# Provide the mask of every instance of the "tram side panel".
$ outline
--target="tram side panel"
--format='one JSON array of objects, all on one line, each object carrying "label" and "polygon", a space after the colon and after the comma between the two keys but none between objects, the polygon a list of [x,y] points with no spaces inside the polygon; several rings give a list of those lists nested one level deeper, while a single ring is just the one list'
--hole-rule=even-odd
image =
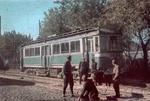
[{"label": "tram side panel", "polygon": [[[59,55],[49,56],[49,61],[50,65],[49,63],[49,69],[52,69],[50,70],[54,69],[53,70],[56,69],[57,69],[59,73],[61,69],[62,71],[62,67],[63,67],[66,60],[66,57],[70,54],[65,54],[63,55]],[[71,61],[72,65],[73,66],[77,69],[78,67],[78,65],[82,58],[82,54],[80,53],[78,54],[71,54],[72,58],[72,63]]]},{"label": "tram side panel", "polygon": [[[67,56],[70,55],[72,56],[72,65],[76,67],[78,69],[79,64],[82,59],[84,51],[83,50],[83,46],[82,39],[84,35],[82,35],[82,37],[76,36],[78,37],[74,36],[72,38],[64,39],[62,42],[62,39],[56,40],[58,41],[54,40],[56,42],[49,41],[49,44],[48,42],[44,43],[37,43],[36,46],[40,46],[40,55],[38,55],[34,56],[30,54],[31,52],[28,53],[25,48],[24,49],[24,58],[23,56],[24,67],[37,68],[44,68],[46,63],[46,67],[49,69],[62,69],[63,66]],[[61,53],[61,49],[60,48],[60,53],[58,54],[54,54],[53,52],[52,45],[54,44],[58,44],[58,43],[60,44],[64,42],[69,42],[69,53]],[[48,52],[47,52],[41,47],[46,45],[51,45],[51,51],[50,53],[52,54],[48,54]],[[91,59],[92,59],[95,53],[94,52],[94,51],[89,52],[89,59],[91,64]],[[72,42],[80,43],[80,45],[77,44],[74,46],[76,50],[71,50],[72,47],[71,46]],[[94,32],[89,34],[90,38],[93,38],[92,33],[97,34]],[[41,51],[45,51],[46,52],[46,56],[45,56]],[[89,44],[92,46],[89,46],[93,48],[93,43]],[[28,45],[27,47],[32,50]],[[25,54],[25,50],[27,53],[27,54]],[[32,44],[33,46],[35,45],[33,44]],[[77,50],[78,48],[79,50],[79,51]],[[93,42],[92,40],[91,42]],[[79,48],[80,46],[80,50]],[[80,42],[77,42],[78,41]],[[41,44],[43,45],[40,45]]]},{"label": "tram side panel", "polygon": [[37,57],[24,57],[23,59],[24,67],[31,68],[29,67],[33,68],[32,67],[34,68],[39,67],[43,67],[41,66],[42,62],[42,58],[39,56]]},{"label": "tram side panel", "polygon": [[28,68],[42,68],[42,63],[43,63],[42,59],[43,59],[41,56],[41,52],[40,54],[41,50],[40,47],[31,47],[33,48],[27,47],[23,47],[23,67],[27,69]]},{"label": "tram side panel", "polygon": [[[62,41],[57,41],[57,43],[52,43],[50,47],[52,48],[48,50],[51,51],[49,55],[47,55],[47,63],[48,67],[50,70],[50,75],[52,74],[53,76],[60,72],[62,69],[66,60],[67,60],[67,56],[70,55],[72,56],[72,60],[71,62],[73,67],[74,65],[75,69],[77,69],[82,58],[81,47],[80,48],[81,44],[80,45],[81,41],[80,39],[76,40],[70,40],[66,41],[68,40]],[[65,47],[61,47],[62,42],[63,43],[69,43],[68,48],[69,46],[68,51],[69,52],[63,53],[61,49]],[[58,49],[54,49],[54,46],[57,46]],[[75,43],[73,47],[71,47],[71,43],[72,44]],[[55,74],[54,72],[55,70]]]}]

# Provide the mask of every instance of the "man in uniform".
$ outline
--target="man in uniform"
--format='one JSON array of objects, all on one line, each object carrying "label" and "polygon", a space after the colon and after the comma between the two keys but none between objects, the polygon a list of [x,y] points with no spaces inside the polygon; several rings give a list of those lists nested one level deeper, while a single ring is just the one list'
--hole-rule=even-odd
[{"label": "man in uniform", "polygon": [[79,64],[79,84],[81,84],[81,80],[83,75],[89,76],[88,75],[89,70],[89,66],[88,62],[87,62],[85,57],[83,57],[83,62],[82,60]]},{"label": "man in uniform", "polygon": [[63,97],[65,97],[66,89],[68,85],[69,82],[71,93],[72,98],[74,96],[73,91],[73,86],[74,84],[72,71],[71,58],[71,56],[69,56],[68,55],[67,60],[64,65],[63,70],[64,78],[64,82],[63,93]]}]

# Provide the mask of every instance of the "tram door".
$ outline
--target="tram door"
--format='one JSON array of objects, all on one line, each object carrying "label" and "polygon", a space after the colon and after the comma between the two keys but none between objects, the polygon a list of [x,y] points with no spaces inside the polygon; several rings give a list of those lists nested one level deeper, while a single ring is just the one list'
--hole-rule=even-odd
[{"label": "tram door", "polygon": [[41,51],[42,49],[41,54],[41,63],[42,67],[47,68],[47,47],[49,46],[42,46],[42,47]]},{"label": "tram door", "polygon": [[51,67],[52,65],[52,58],[51,49],[51,45],[48,45],[47,48],[47,67]]},{"label": "tram door", "polygon": [[91,60],[94,56],[93,51],[94,50],[93,45],[93,37],[85,37],[87,38],[83,38],[83,55],[87,60],[89,62],[89,66],[91,64]]}]

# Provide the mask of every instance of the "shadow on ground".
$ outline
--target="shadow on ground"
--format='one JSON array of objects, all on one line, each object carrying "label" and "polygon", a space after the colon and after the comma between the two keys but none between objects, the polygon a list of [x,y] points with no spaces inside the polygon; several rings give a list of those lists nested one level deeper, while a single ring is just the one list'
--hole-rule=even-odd
[{"label": "shadow on ground", "polygon": [[138,87],[146,88],[147,86],[145,82],[141,80],[129,79],[123,79],[123,81],[122,79],[120,83],[123,85],[127,85],[131,86]]},{"label": "shadow on ground", "polygon": [[[131,93],[131,96],[127,96],[119,98],[121,101],[121,99],[124,100],[122,99],[127,100],[132,100],[130,99],[135,98],[142,99],[144,97],[143,94],[133,93]],[[107,100],[102,100],[105,101],[119,101],[117,99],[111,96],[107,96]]]},{"label": "shadow on ground", "polygon": [[[118,99],[113,97],[114,96],[106,96],[107,99],[103,100],[101,99],[98,101],[115,101],[128,100],[126,101],[133,99],[131,98],[136,98],[140,99],[144,97],[142,94],[135,93],[131,93],[131,96],[129,96],[125,97],[127,96],[119,98]],[[77,101],[78,97],[70,97],[72,98],[68,97],[64,97],[66,98],[55,99],[51,100],[34,100],[37,101]],[[84,99],[80,100],[81,101],[88,101],[86,100],[82,100]]]},{"label": "shadow on ground", "polygon": [[11,85],[15,85],[24,86],[28,86],[35,85],[35,83],[33,82],[20,80],[11,79],[5,78],[0,78],[0,86]]},{"label": "shadow on ground", "polygon": [[47,100],[33,100],[36,101],[79,101],[77,99],[79,98],[76,96],[74,97],[62,97],[58,99],[58,98]]},{"label": "shadow on ground", "polygon": [[131,96],[127,97],[122,97],[120,98],[125,99],[138,98],[139,99],[144,97],[143,94],[133,93],[131,93]]}]

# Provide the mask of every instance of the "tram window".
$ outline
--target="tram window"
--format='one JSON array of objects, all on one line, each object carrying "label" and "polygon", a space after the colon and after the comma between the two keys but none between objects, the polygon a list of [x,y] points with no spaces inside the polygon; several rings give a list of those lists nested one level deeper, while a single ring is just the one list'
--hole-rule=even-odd
[{"label": "tram window", "polygon": [[100,42],[101,44],[100,48],[101,46],[100,50],[101,48],[101,51],[107,51],[109,49],[108,46],[108,40],[107,42],[108,38],[105,36],[101,36]]},{"label": "tram window", "polygon": [[110,44],[109,42],[110,46],[110,50],[112,51],[117,49],[117,37],[115,36],[110,36]]},{"label": "tram window", "polygon": [[83,46],[83,50],[84,52],[87,51],[86,48],[86,40],[87,39],[83,38],[83,43],[82,41]]},{"label": "tram window", "polygon": [[59,44],[54,44],[53,47],[53,54],[59,54],[60,52],[60,48]]},{"label": "tram window", "polygon": [[61,53],[69,53],[69,43],[61,43]]},{"label": "tram window", "polygon": [[42,46],[42,48],[41,52],[42,56],[47,55],[48,50],[47,49],[48,46]]},{"label": "tram window", "polygon": [[92,38],[88,38],[87,48],[89,52],[93,52],[93,39]]},{"label": "tram window", "polygon": [[25,49],[25,56],[30,56],[30,49]]},{"label": "tram window", "polygon": [[42,48],[41,53],[43,57],[45,52],[44,51],[44,46],[42,46]]},{"label": "tram window", "polygon": [[72,41],[71,44],[71,52],[80,52],[80,41]]},{"label": "tram window", "polygon": [[45,52],[46,54],[45,55],[49,54],[48,53],[48,45],[46,45],[45,48]]},{"label": "tram window", "polygon": [[40,54],[40,48],[38,47],[36,48],[35,49],[35,56],[39,56]]},{"label": "tram window", "polygon": [[48,46],[48,54],[51,55],[51,46]]},{"label": "tram window", "polygon": [[100,37],[95,37],[95,50],[96,52],[99,51],[99,39],[98,38]]},{"label": "tram window", "polygon": [[30,56],[34,56],[34,48],[30,48]]},{"label": "tram window", "polygon": [[91,47],[89,39],[87,42],[87,46],[88,52],[91,52]]}]

